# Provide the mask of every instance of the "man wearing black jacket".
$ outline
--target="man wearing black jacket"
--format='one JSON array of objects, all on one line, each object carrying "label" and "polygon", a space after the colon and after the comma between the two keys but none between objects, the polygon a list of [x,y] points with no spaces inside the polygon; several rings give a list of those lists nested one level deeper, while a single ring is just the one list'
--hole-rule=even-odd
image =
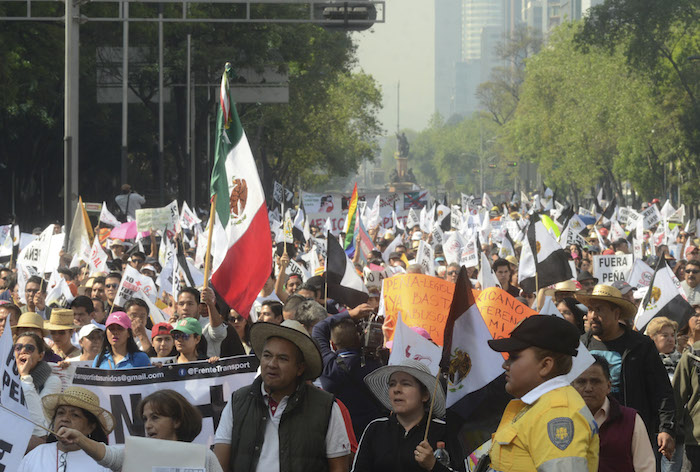
[{"label": "man wearing black jacket", "polygon": [[[581,336],[581,340],[591,353],[599,355],[607,360],[610,365],[612,388],[612,394],[622,405],[636,409],[646,425],[654,449],[670,458],[675,448],[675,404],[673,392],[666,372],[653,342],[650,338],[630,329],[624,324],[624,320],[633,318],[637,309],[632,303],[622,298],[620,291],[609,285],[596,285],[590,295],[576,294],[576,298],[589,308],[590,331]],[[657,454],[657,465],[661,456]]]}]

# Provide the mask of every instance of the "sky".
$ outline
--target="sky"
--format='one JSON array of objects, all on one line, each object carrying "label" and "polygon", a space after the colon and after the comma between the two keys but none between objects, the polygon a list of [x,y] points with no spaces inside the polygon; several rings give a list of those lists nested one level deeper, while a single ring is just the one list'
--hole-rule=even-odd
[{"label": "sky", "polygon": [[425,128],[434,110],[434,1],[424,0],[386,0],[385,23],[376,24],[368,31],[353,33],[358,46],[357,54],[359,67],[374,77],[381,87],[383,94],[383,110],[379,113],[379,117],[387,134],[393,135],[397,127],[397,83],[400,83],[400,127],[413,129],[419,131]]}]

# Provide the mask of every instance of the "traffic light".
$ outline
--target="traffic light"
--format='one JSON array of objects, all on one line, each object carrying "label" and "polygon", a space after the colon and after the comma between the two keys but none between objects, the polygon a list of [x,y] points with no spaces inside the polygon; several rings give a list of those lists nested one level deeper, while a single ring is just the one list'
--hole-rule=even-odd
[{"label": "traffic light", "polygon": [[508,166],[513,167],[517,167],[518,165],[518,163],[516,162],[512,162],[508,164]]},{"label": "traffic light", "polygon": [[366,0],[358,0],[354,1],[331,1],[324,3],[314,3],[314,17],[318,19],[329,20],[328,22],[321,22],[322,27],[332,30],[355,31],[362,31],[371,27],[377,19],[377,10],[374,2]]},{"label": "traffic light", "polygon": [[489,164],[489,168],[494,169],[497,167],[496,164]]}]

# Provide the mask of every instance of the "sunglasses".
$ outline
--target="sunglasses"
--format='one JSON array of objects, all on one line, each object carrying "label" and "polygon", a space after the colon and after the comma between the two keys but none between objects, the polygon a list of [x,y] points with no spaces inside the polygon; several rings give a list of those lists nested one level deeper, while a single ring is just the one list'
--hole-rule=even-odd
[{"label": "sunglasses", "polygon": [[193,335],[186,333],[177,332],[175,333],[171,333],[174,340],[180,340],[187,341]]},{"label": "sunglasses", "polygon": [[459,273],[456,271],[450,271],[446,273],[448,274],[446,275],[455,275]]},{"label": "sunglasses", "polygon": [[18,353],[23,351],[24,350],[30,354],[34,353],[37,349],[36,345],[30,344],[22,344],[18,343],[14,345],[14,351]]},{"label": "sunglasses", "polygon": [[700,270],[698,269],[686,269],[685,272],[687,274],[696,274],[700,273]]},{"label": "sunglasses", "polygon": [[106,284],[105,287],[108,288],[118,288],[119,286],[119,284]]},{"label": "sunglasses", "polygon": [[237,317],[231,317],[231,321],[236,322],[244,322],[245,320],[246,319],[240,316],[235,316]]}]

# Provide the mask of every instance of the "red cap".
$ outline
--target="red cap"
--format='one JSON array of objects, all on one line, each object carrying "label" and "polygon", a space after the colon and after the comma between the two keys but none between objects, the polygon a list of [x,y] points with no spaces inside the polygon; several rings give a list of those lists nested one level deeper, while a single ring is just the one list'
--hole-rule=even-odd
[{"label": "red cap", "polygon": [[161,322],[154,325],[151,331],[151,335],[152,339],[159,335],[167,335],[171,334],[172,327],[169,323]]},{"label": "red cap", "polygon": [[604,237],[607,237],[609,233],[608,229],[604,228],[601,228],[599,231],[600,235]]},{"label": "red cap", "polygon": [[605,249],[607,250],[603,251],[602,255],[614,255],[615,253],[616,252],[612,249]]}]

